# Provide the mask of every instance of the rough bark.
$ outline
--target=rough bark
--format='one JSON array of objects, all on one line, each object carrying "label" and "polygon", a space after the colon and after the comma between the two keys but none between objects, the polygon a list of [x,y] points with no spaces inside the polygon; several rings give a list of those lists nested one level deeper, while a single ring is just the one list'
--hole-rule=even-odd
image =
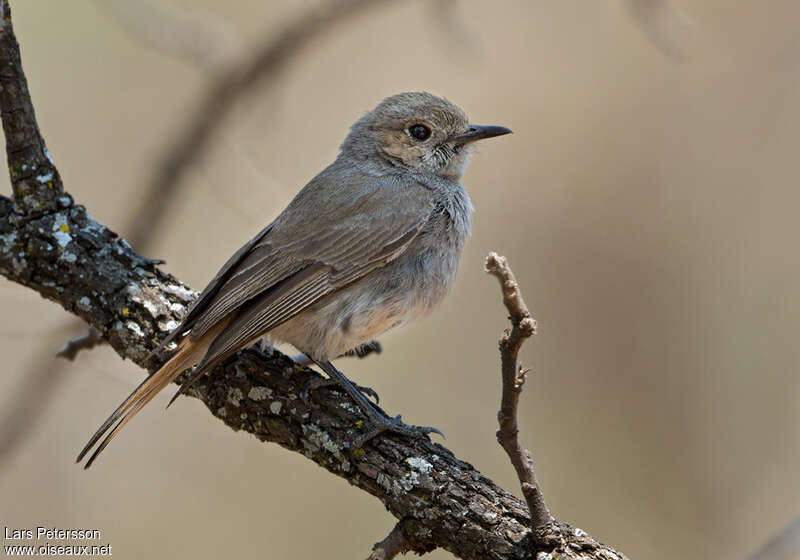
[{"label": "rough bark", "polygon": [[[344,393],[330,387],[314,391],[306,403],[299,395],[317,373],[299,366],[278,352],[267,354],[251,348],[241,352],[199,382],[190,395],[202,400],[211,412],[234,430],[242,430],[301,454],[360,489],[377,497],[395,517],[401,520],[409,548],[419,553],[441,547],[464,559],[493,558],[519,559],[570,558],[623,559],[624,555],[559,521],[540,534],[532,534],[526,505],[439,444],[384,435],[350,454],[347,445],[362,429],[364,418]],[[147,368],[146,357],[164,335],[174,328],[197,293],[135,252],[126,241],[95,220],[63,190],[60,177],[39,133],[21,64],[7,3],[0,0],[0,103],[14,198],[0,197],[0,275],[32,289],[84,320],[100,332],[120,356]]]}]

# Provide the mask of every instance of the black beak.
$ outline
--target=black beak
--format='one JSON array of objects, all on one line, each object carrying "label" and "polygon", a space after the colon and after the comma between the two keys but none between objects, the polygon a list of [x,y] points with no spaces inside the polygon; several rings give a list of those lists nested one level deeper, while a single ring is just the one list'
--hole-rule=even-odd
[{"label": "black beak", "polygon": [[494,126],[474,125],[470,124],[467,132],[453,138],[452,141],[457,145],[462,145],[479,140],[503,135],[513,133],[510,129],[500,126]]}]

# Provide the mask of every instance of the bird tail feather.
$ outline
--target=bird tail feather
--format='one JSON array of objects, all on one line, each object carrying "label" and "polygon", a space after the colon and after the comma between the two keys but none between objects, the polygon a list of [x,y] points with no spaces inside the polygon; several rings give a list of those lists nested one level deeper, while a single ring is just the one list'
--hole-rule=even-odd
[{"label": "bird tail feather", "polygon": [[[158,370],[143,381],[119,406],[106,420],[95,433],[77,457],[76,462],[80,462],[105,434],[99,445],[85,464],[84,469],[89,468],[99,455],[130,420],[160,392],[186,370],[201,362],[213,340],[224,325],[223,321],[219,326],[210,330],[197,340],[193,341],[187,336],[178,345],[178,352]],[[201,367],[204,371],[208,367],[202,363]]]}]

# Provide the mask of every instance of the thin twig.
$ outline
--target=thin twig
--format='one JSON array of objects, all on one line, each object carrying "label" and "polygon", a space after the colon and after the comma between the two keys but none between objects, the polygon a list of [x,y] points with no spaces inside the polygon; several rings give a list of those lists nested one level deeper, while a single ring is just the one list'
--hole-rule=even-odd
[{"label": "thin twig", "polygon": [[499,342],[501,356],[502,388],[501,406],[498,414],[499,430],[496,435],[498,441],[508,455],[517,473],[531,516],[531,527],[536,533],[547,526],[553,521],[544,499],[535,473],[531,453],[520,444],[518,437],[518,407],[520,394],[526,378],[527,370],[518,365],[517,359],[519,350],[523,343],[536,332],[536,322],[532,317],[524,301],[519,287],[506,258],[491,252],[486,258],[485,271],[496,277],[500,283],[505,307],[509,311],[512,328],[505,331]]},{"label": "thin twig", "polygon": [[94,327],[89,327],[88,331],[86,334],[70,339],[54,356],[64,358],[69,361],[74,361],[76,354],[82,350],[91,349],[98,345],[104,343],[101,335]]},{"label": "thin twig", "polygon": [[403,520],[395,525],[386,538],[374,545],[370,554],[366,560],[391,560],[400,554],[404,554],[412,550],[412,546],[407,539],[403,531]]}]

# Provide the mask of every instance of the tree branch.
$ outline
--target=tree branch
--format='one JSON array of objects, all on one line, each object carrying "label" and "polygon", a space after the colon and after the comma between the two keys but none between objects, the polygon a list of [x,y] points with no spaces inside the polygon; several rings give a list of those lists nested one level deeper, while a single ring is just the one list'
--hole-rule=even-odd
[{"label": "tree branch", "polygon": [[505,331],[499,342],[501,357],[502,388],[501,407],[498,413],[499,430],[496,435],[498,441],[506,452],[516,472],[531,515],[531,527],[536,535],[543,530],[551,523],[552,518],[544,500],[535,472],[530,452],[521,445],[518,436],[518,410],[519,398],[526,379],[527,370],[518,365],[517,359],[519,350],[524,342],[536,332],[536,322],[532,317],[523,299],[519,286],[505,257],[492,252],[486,258],[485,270],[500,281],[504,304],[510,315],[512,328]]},{"label": "tree branch", "polygon": [[[242,430],[301,454],[360,489],[377,497],[396,518],[403,520],[403,533],[413,551],[442,547],[461,558],[534,559],[540,553],[567,558],[622,559],[624,555],[591,539],[582,531],[557,521],[533,540],[526,506],[444,447],[421,438],[410,440],[382,434],[362,449],[348,450],[366,420],[344,393],[334,388],[318,389],[307,402],[298,396],[318,374],[295,364],[277,351],[267,354],[253,348],[240,352],[199,382],[190,394],[203,401],[212,413],[234,430]],[[14,198],[0,197],[0,274],[37,292],[85,320],[106,338],[119,355],[145,367],[156,366],[145,361],[160,339],[173,329],[197,294],[133,250],[126,241],[90,217],[83,206],[72,204],[48,155],[38,129],[25,80],[6,2],[0,1],[4,19],[0,27],[0,104]],[[50,176],[47,180],[37,178],[43,173]]]}]

